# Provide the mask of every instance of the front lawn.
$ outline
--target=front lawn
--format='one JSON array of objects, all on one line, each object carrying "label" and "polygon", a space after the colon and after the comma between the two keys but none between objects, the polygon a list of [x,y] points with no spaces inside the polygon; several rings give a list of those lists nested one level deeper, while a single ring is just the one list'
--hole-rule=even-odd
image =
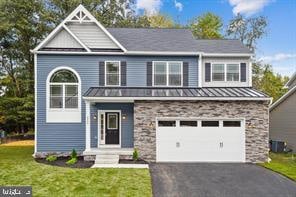
[{"label": "front lawn", "polygon": [[261,164],[265,167],[284,175],[295,181],[296,181],[296,154],[294,154],[294,158],[293,158],[291,153],[270,153],[270,158],[273,160],[269,163],[267,163]]},{"label": "front lawn", "polygon": [[74,169],[70,168],[56,167],[38,163],[32,158],[33,148],[32,146],[21,146],[17,147],[9,146],[0,146],[0,186],[11,185],[28,185],[33,187],[33,196],[114,196],[152,196],[150,173],[148,169]]}]

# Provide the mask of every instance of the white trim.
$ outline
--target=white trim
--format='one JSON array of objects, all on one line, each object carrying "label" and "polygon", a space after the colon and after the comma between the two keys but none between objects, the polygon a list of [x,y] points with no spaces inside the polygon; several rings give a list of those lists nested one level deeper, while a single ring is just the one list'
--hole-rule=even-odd
[{"label": "white trim", "polygon": [[[100,110],[99,108],[98,113],[99,114],[104,113],[105,120],[104,125],[104,132],[106,131],[106,124],[105,126],[106,118],[106,113],[110,112],[110,113],[114,112],[119,113],[119,126],[118,124],[119,128],[119,142],[118,146],[117,144],[101,144],[100,139],[101,135],[100,137],[100,117],[96,120],[98,120],[98,140],[99,138],[98,143],[98,148],[121,148],[121,110]],[[105,143],[105,136],[106,136],[104,133],[104,141]]]},{"label": "white trim", "polygon": [[281,103],[292,94],[296,91],[296,86],[295,86],[292,88],[287,92],[279,99],[274,103],[270,106],[269,111],[271,111]]},{"label": "white trim", "polygon": [[127,51],[126,48],[121,45],[107,30],[102,24],[98,22],[94,16],[82,5],[81,4],[76,8],[78,8],[86,14],[90,19],[92,21],[100,28],[117,46],[125,52]]},{"label": "white trim", "polygon": [[[106,119],[105,114],[106,113],[101,111],[103,110],[99,110],[97,111],[98,115],[98,123],[97,121],[98,127],[98,140],[97,145],[99,148],[100,143],[101,145],[105,144],[105,117]],[[101,138],[101,116],[102,114],[104,118],[103,125],[103,131],[104,135],[102,140]]]},{"label": "white trim", "polygon": [[[76,122],[80,123],[81,121],[81,79],[79,74],[73,68],[66,66],[55,67],[47,76],[46,85],[46,121],[47,123],[58,122],[71,122],[75,123]],[[73,109],[69,108],[64,108],[65,103],[63,101],[63,108],[50,108],[50,85],[53,84],[60,85],[65,83],[50,83],[50,78],[56,71],[64,69],[65,69],[70,71],[74,73],[78,79],[78,83],[68,83],[65,85],[74,85],[72,84],[78,85],[78,108]],[[65,86],[63,84],[63,94],[65,94],[64,89]]]},{"label": "white trim", "polygon": [[250,57],[254,55],[253,53],[202,53],[203,56],[210,57]]},{"label": "white trim", "polygon": [[284,86],[284,88],[289,88],[289,87],[294,80],[296,80],[296,72],[294,72],[294,73],[287,82]]},{"label": "white trim", "polygon": [[[241,72],[240,64],[242,63],[233,62],[229,63],[230,62],[217,62],[213,61],[215,62],[209,62],[211,65],[211,82],[224,82],[237,83],[241,82],[241,76],[240,78]],[[239,77],[238,81],[228,81],[227,78],[227,69],[229,64],[234,64],[238,65],[239,71]],[[219,64],[224,66],[224,80],[222,81],[214,81],[212,77],[213,77],[213,64]]]},{"label": "white trim", "polygon": [[67,28],[65,24],[63,24],[63,28],[78,42],[82,47],[86,49],[86,51],[90,52],[91,50],[77,37],[68,27]]},{"label": "white trim", "polygon": [[86,123],[85,130],[85,141],[86,139],[85,146],[85,151],[89,151],[91,148],[91,128],[90,124],[91,120],[90,109],[90,103],[89,101],[85,101],[85,125]]},{"label": "white trim", "polygon": [[38,131],[37,126],[38,115],[37,110],[38,112],[37,107],[38,106],[37,103],[38,103],[37,96],[37,91],[38,93],[37,88],[37,54],[34,54],[34,86],[35,90],[34,94],[35,100],[35,104],[34,102],[35,107],[34,112],[35,110],[34,119],[34,129],[35,133],[34,138],[34,156],[37,152],[37,129]]},{"label": "white trim", "polygon": [[195,56],[199,55],[200,52],[193,52],[177,51],[172,52],[174,51],[126,51],[125,54],[130,55],[180,55],[191,56]]},{"label": "white trim", "polygon": [[[111,60],[107,60],[103,63],[105,64],[104,68],[105,66],[105,77],[104,75],[105,81],[105,86],[110,87],[116,87],[121,86],[121,61]],[[111,63],[113,62],[117,62],[119,66],[119,84],[117,85],[108,85],[107,82],[107,63]]]},{"label": "white trim", "polygon": [[201,89],[202,85],[202,79],[203,81],[202,76],[202,72],[203,74],[202,67],[202,54],[200,54],[198,58],[198,87],[200,87]]},{"label": "white trim", "polygon": [[103,102],[133,102],[137,100],[175,100],[179,101],[196,100],[200,100],[204,101],[211,100],[220,101],[218,100],[225,101],[229,100],[234,101],[271,101],[271,98],[262,97],[264,98],[258,97],[250,97],[252,98],[246,97],[83,97],[84,100],[92,101],[94,102],[98,101]]},{"label": "white trim", "polygon": [[[128,51],[108,32],[104,26],[99,23],[96,19],[84,6],[80,4],[77,8],[73,11],[50,33],[38,46],[33,49],[34,54],[35,53],[41,48],[57,34],[61,28],[65,27],[66,22],[70,22],[74,20],[71,19],[79,12],[84,12],[84,13],[90,20],[86,22],[94,22],[117,46],[124,51]],[[82,23],[85,21],[81,20],[78,22]],[[72,36],[75,34],[71,33],[68,31]],[[79,38],[78,41],[76,36],[74,37],[78,42]],[[87,48],[88,50],[86,51],[90,52],[91,51]],[[82,42],[80,41],[79,43],[81,44]],[[66,28],[65,28],[66,30],[68,29]]]},{"label": "white trim", "polygon": [[177,55],[184,56],[197,56],[201,54],[205,57],[250,57],[254,54],[246,54],[242,53],[234,54],[229,53],[229,54],[224,53],[226,54],[220,53],[222,54],[216,53],[212,53],[190,52],[179,51],[175,52],[167,51],[135,51],[115,52],[88,52],[68,51],[37,51],[35,49],[31,50],[32,53],[43,54],[75,54],[80,55],[78,54],[97,55],[103,54],[118,55],[147,55],[164,56],[162,55],[173,56]]},{"label": "white trim", "polygon": [[250,58],[249,65],[249,76],[248,74],[249,82],[249,87],[252,87],[252,64],[253,66],[252,62],[253,63],[251,59]]},{"label": "white trim", "polygon": [[79,55],[125,55],[125,53],[123,52],[89,52],[73,51],[37,51],[31,50],[31,53],[38,54],[62,54]]},{"label": "white trim", "polygon": [[[152,61],[152,86],[155,87],[183,87],[183,61]],[[169,85],[169,64],[172,63],[181,63],[181,84],[176,86],[177,85]],[[155,70],[154,66],[155,68],[155,63],[159,63],[157,62],[166,63],[166,85],[155,85],[154,82],[154,77],[155,71],[153,70]]]},{"label": "white trim", "polygon": [[60,31],[62,27],[65,22],[65,20],[55,28],[45,39],[34,48],[31,52],[36,53],[37,53],[38,50],[46,44]]}]

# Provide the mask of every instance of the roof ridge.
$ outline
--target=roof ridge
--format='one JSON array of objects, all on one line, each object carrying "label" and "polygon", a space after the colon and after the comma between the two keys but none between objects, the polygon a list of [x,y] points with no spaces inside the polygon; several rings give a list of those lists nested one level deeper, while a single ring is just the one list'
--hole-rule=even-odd
[{"label": "roof ridge", "polygon": [[161,30],[165,29],[169,29],[184,30],[189,30],[189,28],[184,28],[186,27],[182,28],[172,28],[174,27],[170,28],[171,27],[165,28],[167,27],[163,28],[159,28],[155,27],[157,28],[151,27],[107,27],[107,29],[161,29]]},{"label": "roof ridge", "polygon": [[206,40],[204,41],[211,40],[232,40],[239,41],[239,39],[225,38],[219,38],[221,39],[217,38],[209,39],[211,38],[207,39],[195,39],[198,40]]}]

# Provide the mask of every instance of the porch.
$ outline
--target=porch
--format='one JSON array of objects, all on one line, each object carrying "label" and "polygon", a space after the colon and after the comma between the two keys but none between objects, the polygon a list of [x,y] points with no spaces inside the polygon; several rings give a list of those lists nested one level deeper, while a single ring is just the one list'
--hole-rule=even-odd
[{"label": "porch", "polygon": [[132,156],[134,144],[133,145],[134,126],[134,122],[133,103],[123,103],[101,102],[91,101],[87,100],[89,101],[85,101],[86,106],[85,109],[85,125],[85,141],[85,149],[83,153],[85,160],[95,160],[95,164],[103,164],[118,163],[120,158],[131,158]]}]

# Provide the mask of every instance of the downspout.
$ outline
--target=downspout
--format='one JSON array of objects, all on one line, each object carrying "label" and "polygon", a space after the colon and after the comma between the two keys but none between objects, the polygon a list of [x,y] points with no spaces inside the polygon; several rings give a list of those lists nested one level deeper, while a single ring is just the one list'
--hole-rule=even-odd
[{"label": "downspout", "polygon": [[198,87],[201,88],[202,86],[202,53],[197,54],[199,55],[198,58]]}]

